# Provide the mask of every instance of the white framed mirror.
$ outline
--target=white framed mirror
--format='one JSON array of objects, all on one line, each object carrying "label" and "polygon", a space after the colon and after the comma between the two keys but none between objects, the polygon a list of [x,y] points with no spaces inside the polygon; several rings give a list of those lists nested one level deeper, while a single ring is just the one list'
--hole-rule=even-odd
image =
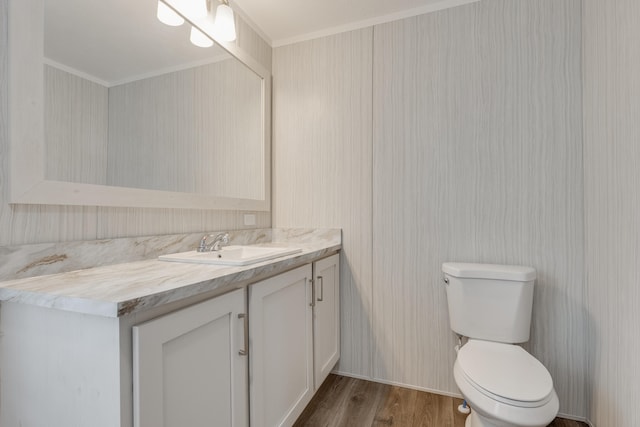
[{"label": "white framed mirror", "polygon": [[[268,211],[270,207],[270,111],[271,77],[269,71],[233,43],[220,41],[210,50],[189,46],[190,25],[195,25],[213,40],[217,38],[206,19],[189,17],[189,10],[181,11],[179,0],[162,0],[186,17],[187,21],[181,28],[165,26],[156,19],[157,0],[111,0],[9,0],[9,82],[10,202],[16,204],[30,204],[245,210]],[[152,43],[139,51],[134,50],[138,37]],[[113,59],[112,52],[125,54],[122,59]],[[106,6],[116,6],[121,10],[107,11]]]}]

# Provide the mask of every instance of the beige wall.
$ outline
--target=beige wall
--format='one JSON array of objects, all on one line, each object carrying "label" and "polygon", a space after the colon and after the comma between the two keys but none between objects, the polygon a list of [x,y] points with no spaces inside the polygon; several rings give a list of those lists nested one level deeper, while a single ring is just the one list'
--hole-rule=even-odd
[{"label": "beige wall", "polygon": [[583,234],[582,215],[580,7],[579,0],[493,0],[375,27],[374,50],[373,229],[374,373],[375,378],[455,392],[451,371],[455,357],[440,269],[445,261],[481,262],[532,265],[537,271],[532,334],[528,348],[551,371],[564,414],[584,415],[585,366],[583,292]]},{"label": "beige wall", "polygon": [[[21,205],[8,205],[8,153],[9,147],[7,127],[8,123],[7,99],[8,95],[7,62],[7,0],[0,0],[0,246],[47,242],[59,242],[77,240],[89,240],[105,238],[162,234],[198,232],[203,230],[234,229],[244,228],[242,212],[236,211],[216,211],[173,209],[139,209]],[[239,45],[270,70],[271,66],[271,48],[241,20],[238,24],[238,41]],[[269,227],[271,222],[270,212],[257,212],[257,227]]]},{"label": "beige wall", "polygon": [[308,223],[316,227],[335,227],[343,229],[343,249],[341,257],[341,332],[342,336],[340,370],[366,377],[371,376],[371,298],[372,190],[371,185],[372,139],[372,29],[370,28],[280,48],[274,51],[273,136],[273,223],[290,227],[306,227]]},{"label": "beige wall", "polygon": [[589,419],[598,427],[616,426],[627,427],[640,425],[640,412],[636,409],[640,395],[640,212],[640,2],[636,0],[584,0],[584,150],[585,172],[586,270],[588,279],[589,341],[589,370],[591,377]]},{"label": "beige wall", "polygon": [[338,369],[349,374],[449,393],[457,392],[452,376],[454,336],[450,331],[440,267],[444,260],[527,264],[538,270],[532,333],[529,349],[551,370],[564,414],[586,416],[583,256],[581,77],[581,9],[579,0],[487,0],[469,5],[334,36],[274,49],[274,226],[334,226],[343,228],[344,249],[343,290],[343,357]]},{"label": "beige wall", "polygon": [[52,67],[45,64],[44,69],[44,133],[46,154],[45,175],[48,179],[54,180],[106,185],[107,181],[109,109],[109,88]]},{"label": "beige wall", "polygon": [[261,199],[264,195],[263,121],[262,106],[262,80],[252,71],[234,58],[229,59],[109,88],[109,123],[107,177],[105,182],[109,185],[215,195],[222,197]]}]

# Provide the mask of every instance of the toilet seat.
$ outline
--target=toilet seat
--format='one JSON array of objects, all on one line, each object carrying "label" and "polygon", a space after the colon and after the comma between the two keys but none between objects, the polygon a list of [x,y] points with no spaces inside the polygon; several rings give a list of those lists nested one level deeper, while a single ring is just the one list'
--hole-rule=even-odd
[{"label": "toilet seat", "polygon": [[[546,403],[539,402],[540,406],[532,407],[517,406],[513,404],[505,403],[496,399],[489,395],[486,391],[472,384],[463,373],[457,360],[456,360],[453,371],[455,381],[460,391],[471,407],[472,413],[475,411],[477,416],[484,418],[485,424],[479,425],[496,426],[513,426],[546,427],[551,423],[557,414],[559,409],[559,400],[554,389]],[[470,422],[470,415],[467,419],[470,424],[465,425],[475,425]]]},{"label": "toilet seat", "polygon": [[508,405],[526,408],[544,406],[554,395],[552,378],[546,368],[536,359],[519,346],[508,344],[477,340],[472,339],[460,349],[457,359],[457,363],[464,378],[468,383],[480,392],[490,398]]}]

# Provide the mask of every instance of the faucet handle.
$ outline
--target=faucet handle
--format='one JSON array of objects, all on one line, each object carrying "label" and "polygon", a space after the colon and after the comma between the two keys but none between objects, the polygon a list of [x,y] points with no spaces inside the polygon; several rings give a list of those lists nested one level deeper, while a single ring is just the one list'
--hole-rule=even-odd
[{"label": "faucet handle", "polygon": [[[221,247],[221,244],[229,244],[229,235],[226,231],[222,233],[214,234],[205,234],[202,238],[198,247],[196,250],[199,252],[215,251],[219,251]],[[212,238],[211,243],[207,243],[209,238]]]},{"label": "faucet handle", "polygon": [[197,246],[197,251],[200,252],[205,252],[206,250],[206,241],[209,236],[210,238],[210,235],[206,234],[201,238],[198,248]]},{"label": "faucet handle", "polygon": [[229,234],[227,233],[219,233],[215,238],[213,244],[212,251],[218,251],[221,249],[221,245],[224,244],[228,244],[229,242]]}]

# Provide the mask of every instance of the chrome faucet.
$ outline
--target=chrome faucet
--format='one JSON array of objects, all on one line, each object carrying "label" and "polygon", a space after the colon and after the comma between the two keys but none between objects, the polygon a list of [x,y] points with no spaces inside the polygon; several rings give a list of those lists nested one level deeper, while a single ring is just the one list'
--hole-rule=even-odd
[{"label": "chrome faucet", "polygon": [[[222,244],[229,244],[229,234],[225,232],[222,233],[205,235],[203,236],[197,249],[198,252],[219,251],[221,248]],[[214,239],[209,243],[206,242],[210,238]]]}]

